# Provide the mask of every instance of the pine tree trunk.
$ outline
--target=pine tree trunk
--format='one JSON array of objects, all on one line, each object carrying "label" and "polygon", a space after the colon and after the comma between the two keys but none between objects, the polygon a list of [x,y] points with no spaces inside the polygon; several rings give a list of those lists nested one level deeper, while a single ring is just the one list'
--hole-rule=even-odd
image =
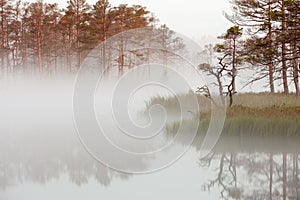
[{"label": "pine tree trunk", "polygon": [[37,46],[38,56],[38,60],[39,68],[40,72],[43,72],[43,67],[42,52],[41,44],[42,40],[41,29],[41,25],[40,23],[42,22],[38,22],[37,27],[38,25],[37,41]]},{"label": "pine tree trunk", "polygon": [[299,80],[299,76],[298,67],[299,63],[298,65],[298,60],[296,59],[294,60],[293,71],[293,78],[295,86],[296,94],[298,96],[300,96]]},{"label": "pine tree trunk", "polygon": [[77,41],[78,39],[77,44],[77,66],[79,69],[81,62],[81,55],[80,44],[78,36],[79,38],[79,30],[77,33]]},{"label": "pine tree trunk", "polygon": [[300,96],[299,81],[299,73],[298,68],[299,64],[297,56],[297,47],[296,42],[294,42],[293,49],[293,55],[294,59],[292,60],[293,70],[293,79],[295,87],[295,91],[297,96]]},{"label": "pine tree trunk", "polygon": [[[273,62],[272,57],[270,57],[269,62],[269,80],[270,88],[270,92],[273,93],[275,92],[274,84],[273,67]],[[268,36],[270,43],[270,47],[272,47],[272,32],[271,15],[271,1],[269,0],[268,2],[269,6],[268,11],[269,9],[268,23],[269,23],[268,27],[269,33],[268,31]]]},{"label": "pine tree trunk", "polygon": [[119,71],[119,75],[120,77],[123,73],[124,65],[124,49],[123,38],[120,40],[122,40],[120,44],[119,45],[119,50],[118,63]]},{"label": "pine tree trunk", "polygon": [[233,42],[233,50],[232,65],[232,92],[235,93],[236,93],[236,85],[235,80],[237,71],[236,68],[236,40],[234,37]]},{"label": "pine tree trunk", "polygon": [[125,11],[122,11],[121,19],[120,22],[121,40],[119,46],[119,55],[118,60],[119,72],[119,76],[123,74],[124,66],[124,38],[123,34],[124,28],[124,14],[123,12]]},{"label": "pine tree trunk", "polygon": [[26,44],[23,58],[24,60],[23,64],[24,70],[25,71],[27,71],[28,65],[28,48]]},{"label": "pine tree trunk", "polygon": [[4,56],[5,48],[5,29],[4,25],[5,21],[4,16],[4,5],[2,1],[1,3],[1,17],[0,15],[1,19],[1,45],[0,49],[1,57],[1,66],[3,69],[4,74],[6,70],[4,59],[5,55]]},{"label": "pine tree trunk", "polygon": [[80,21],[81,17],[80,16],[79,5],[79,1],[76,1],[77,4],[76,9],[76,31],[77,47],[77,66],[79,69],[81,62],[81,54],[80,45],[81,47],[80,42]]},{"label": "pine tree trunk", "polygon": [[281,22],[283,38],[282,39],[282,77],[283,81],[284,93],[287,94],[289,93],[288,85],[287,74],[287,64],[286,47],[285,35],[286,33],[286,24],[285,9],[284,0],[282,0],[282,22]]},{"label": "pine tree trunk", "polygon": [[270,92],[273,93],[275,92],[274,83],[273,70],[273,66],[272,59],[270,59],[269,68],[269,80],[270,88]]},{"label": "pine tree trunk", "polygon": [[69,44],[68,42],[67,53],[67,64],[69,72],[72,72],[72,67],[71,56],[72,40],[72,31],[70,27],[68,28],[69,34],[68,40]]}]

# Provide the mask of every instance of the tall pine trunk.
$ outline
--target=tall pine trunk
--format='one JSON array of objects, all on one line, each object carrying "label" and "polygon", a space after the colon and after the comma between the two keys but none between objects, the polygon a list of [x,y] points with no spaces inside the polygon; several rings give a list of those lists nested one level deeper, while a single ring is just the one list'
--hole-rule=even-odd
[{"label": "tall pine trunk", "polygon": [[[273,67],[273,62],[272,57],[270,57],[269,62],[269,80],[270,88],[270,92],[273,93],[275,92],[274,84]],[[268,8],[269,12],[268,19],[268,38],[270,42],[270,47],[272,47],[272,32],[271,15],[271,0],[269,0],[268,3]]]},{"label": "tall pine trunk", "polygon": [[0,10],[1,17],[0,15],[1,19],[1,45],[0,49],[1,59],[1,66],[3,69],[3,73],[6,73],[6,69],[4,60],[5,58],[5,50],[6,52],[5,43],[5,20],[4,11],[5,13],[4,9],[5,3],[4,1],[1,1],[1,12]]},{"label": "tall pine trunk", "polygon": [[79,9],[80,5],[79,6],[79,1],[76,1],[77,5],[76,6],[76,35],[77,43],[76,41],[77,47],[77,66],[79,69],[81,62],[81,51],[80,46],[81,48],[80,41],[80,22],[81,18]]},{"label": "tall pine trunk", "polygon": [[38,31],[37,34],[37,45],[38,57],[39,71],[42,72],[43,72],[43,66],[42,51],[41,42],[42,44],[42,37],[41,28],[41,24],[40,20],[37,24]]},{"label": "tall pine trunk", "polygon": [[287,94],[289,93],[288,85],[287,74],[287,66],[286,43],[285,34],[286,36],[286,22],[285,9],[284,0],[282,0],[282,19],[281,25],[282,27],[282,36],[283,34],[282,43],[282,77],[283,81],[284,93]]},{"label": "tall pine trunk", "polygon": [[299,64],[297,56],[297,46],[296,42],[292,42],[294,43],[293,46],[293,58],[292,62],[293,70],[293,79],[295,87],[295,91],[297,96],[300,96],[299,79],[299,73],[298,68]]},{"label": "tall pine trunk", "polygon": [[237,73],[236,64],[236,38],[234,38],[233,41],[233,50],[232,65],[232,92],[235,93],[236,93],[236,82],[235,84],[236,80],[235,81]]}]

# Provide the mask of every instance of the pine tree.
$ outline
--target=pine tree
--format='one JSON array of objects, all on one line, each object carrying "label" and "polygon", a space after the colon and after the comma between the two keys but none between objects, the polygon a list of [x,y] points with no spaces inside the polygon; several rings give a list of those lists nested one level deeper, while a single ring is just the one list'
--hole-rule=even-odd
[{"label": "pine tree", "polygon": [[23,18],[23,22],[26,27],[25,26],[25,31],[22,33],[26,34],[23,41],[27,43],[28,43],[28,49],[29,53],[33,55],[33,66],[37,65],[40,72],[43,72],[44,68],[42,46],[42,41],[44,33],[43,34],[42,26],[44,14],[44,3],[41,1],[37,1],[37,2],[29,4],[25,7],[25,12]]},{"label": "pine tree", "polygon": [[285,0],[282,0],[281,3],[281,31],[282,37],[280,37],[281,39],[281,47],[282,65],[282,78],[284,90],[284,93],[287,94],[289,93],[287,74],[287,59],[286,36],[285,38],[287,30],[286,23],[286,11]]},{"label": "pine tree", "polygon": [[[274,81],[274,69],[277,63],[275,59],[276,59],[276,55],[277,47],[275,41],[274,43],[275,24],[280,13],[276,10],[278,6],[278,0],[255,0],[251,1],[243,0],[230,0],[233,7],[234,14],[231,16],[226,14],[227,19],[237,25],[245,28],[250,37],[248,37],[244,47],[247,54],[246,57],[247,57],[246,61],[254,66],[261,66],[256,69],[258,75],[249,82],[253,82],[264,78],[268,76],[269,80],[269,85],[271,93],[275,92]],[[267,68],[265,71],[265,66]]]},{"label": "pine tree", "polygon": [[232,91],[233,94],[236,93],[236,83],[237,69],[237,65],[241,63],[241,56],[239,55],[238,48],[238,40],[242,35],[242,31],[243,29],[238,26],[234,26],[225,31],[227,32],[218,38],[225,40],[224,41],[224,42],[220,44],[217,44],[215,48],[217,52],[222,53],[224,58],[227,58],[226,61],[223,59],[225,63],[223,64],[226,65],[231,65],[230,75],[232,79],[231,84],[227,87],[230,87],[229,91]]},{"label": "pine tree", "polygon": [[20,65],[21,64],[20,61],[21,42],[22,26],[22,13],[21,0],[17,0],[19,1],[16,1],[12,8],[11,16],[11,20],[9,24],[9,39],[11,46],[12,58],[13,66],[14,68]]},{"label": "pine tree", "polygon": [[82,61],[81,54],[82,49],[81,48],[82,44],[80,40],[81,40],[81,38],[84,33],[83,28],[86,24],[88,20],[88,14],[90,7],[86,0],[69,0],[68,3],[67,10],[66,8],[65,13],[66,15],[64,19],[67,19],[70,30],[69,31],[73,33],[68,33],[73,35],[73,39],[71,42],[77,55],[77,67],[79,67]]},{"label": "pine tree", "polygon": [[132,56],[137,56],[137,54],[133,52],[125,52],[126,46],[126,38],[123,37],[123,32],[126,31],[138,28],[141,28],[150,27],[152,22],[153,22],[153,18],[154,17],[150,16],[150,12],[145,9],[147,8],[140,6],[129,6],[126,4],[122,4],[117,7],[113,8],[111,12],[113,17],[113,23],[110,30],[110,34],[113,35],[119,34],[118,55],[117,61],[119,70],[119,74],[122,74],[125,66],[130,67],[131,67],[131,61],[133,60]]},{"label": "pine tree", "polygon": [[290,65],[292,68],[292,75],[295,88],[296,95],[300,97],[299,79],[299,75],[300,71],[299,67],[300,49],[300,17],[300,2],[296,0],[288,0],[286,1],[285,2],[285,6],[287,11],[286,15],[287,31],[286,36],[287,34],[286,41],[290,48],[290,54],[289,52],[290,61]]},{"label": "pine tree", "polygon": [[57,68],[58,50],[59,46],[58,45],[60,42],[60,37],[58,29],[58,21],[60,20],[61,16],[57,4],[45,4],[44,11],[44,15],[42,27],[44,34],[42,42],[43,53],[43,57],[44,61],[47,66],[49,72],[56,72]]},{"label": "pine tree", "polygon": [[274,80],[282,79],[284,93],[289,93],[289,69],[291,69],[293,80],[297,94],[300,94],[298,77],[299,73],[298,65],[299,55],[299,1],[295,0],[255,0],[251,1],[243,0],[231,0],[233,7],[234,15],[232,16],[226,15],[227,18],[235,24],[245,27],[249,36],[246,40],[244,48],[248,53],[246,61],[254,66],[258,64],[264,66],[268,66],[268,71],[263,68],[256,68],[257,76],[251,82],[267,77],[269,77],[269,83],[271,92],[274,92]]},{"label": "pine tree", "polygon": [[94,6],[93,4],[93,8],[91,12],[91,37],[90,39],[95,41],[95,43],[99,42],[100,41],[105,41],[110,35],[109,31],[114,19],[114,17],[112,13],[112,8],[110,3],[106,0],[98,0]]},{"label": "pine tree", "polygon": [[0,0],[0,34],[1,32],[0,39],[0,56],[2,69],[7,72],[9,70],[10,66],[10,57],[9,59],[10,53],[9,34],[9,25],[11,14],[12,8],[11,1],[5,0]]}]

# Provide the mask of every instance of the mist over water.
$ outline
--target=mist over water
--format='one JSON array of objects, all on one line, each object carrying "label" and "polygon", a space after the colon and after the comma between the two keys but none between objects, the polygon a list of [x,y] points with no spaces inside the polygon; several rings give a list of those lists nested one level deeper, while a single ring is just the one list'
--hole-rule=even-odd
[{"label": "mist over water", "polygon": [[[187,198],[192,199],[204,198],[209,199],[232,198],[230,199],[248,198],[252,199],[258,194],[262,199],[268,197],[270,183],[272,187],[273,198],[282,199],[282,188],[286,187],[288,194],[296,198],[299,194],[298,169],[299,158],[298,137],[275,137],[245,136],[241,133],[235,133],[231,136],[222,136],[217,145],[209,156],[204,159],[199,159],[199,150],[203,141],[203,136],[197,137],[192,146],[181,158],[168,167],[153,173],[139,174],[124,173],[110,168],[92,156],[86,149],[78,137],[74,120],[73,106],[72,102],[75,77],[70,76],[61,78],[25,79],[1,81],[0,92],[1,109],[0,142],[0,199],[11,200],[16,199],[80,199],[85,198],[96,199],[100,198],[113,199],[126,197],[136,199],[168,198],[177,199]],[[148,152],[158,148],[165,142],[173,142],[173,137],[166,133],[163,127],[158,137],[158,143],[146,141],[140,145],[131,142],[132,138],[122,132],[113,125],[114,121],[111,117],[111,111],[108,107],[104,107],[111,97],[113,89],[113,80],[108,81],[104,79],[98,82],[98,86],[95,92],[95,114],[99,124],[103,126],[107,135],[114,143],[127,150]],[[151,124],[151,120],[140,113],[145,107],[145,102],[157,95],[172,95],[169,91],[155,85],[145,87],[132,93],[128,101],[128,111],[132,117],[133,122],[142,127]],[[127,169],[150,169],[164,162],[166,157],[175,156],[169,151],[164,151],[165,157],[144,157],[144,159],[135,159],[121,156],[112,151],[109,155],[112,163],[117,164]],[[186,135],[175,142],[174,147],[180,151],[190,143],[185,139],[191,133],[186,131]],[[150,132],[134,133],[136,137],[146,137],[151,136]],[[279,181],[284,172],[289,177],[287,182]],[[156,122],[161,122],[164,116],[154,115],[150,113],[150,117],[158,117]],[[94,150],[101,149],[102,142],[98,141]],[[273,174],[273,182],[269,181],[270,174]],[[258,181],[261,187],[256,187]],[[172,118],[170,123],[177,119]],[[158,112],[163,111],[159,107]],[[187,114],[186,119],[191,118]]]},{"label": "mist over water", "polygon": [[[103,193],[105,188],[110,187],[115,180],[119,184],[111,187],[110,192],[106,191],[106,197],[117,195],[114,190],[120,186],[124,187],[133,175],[110,169],[87,152],[80,140],[75,126],[72,99],[75,77],[69,76],[60,78],[26,79],[1,81],[0,92],[1,100],[1,121],[0,132],[1,142],[0,146],[1,150],[0,181],[0,199],[18,199],[23,196],[27,199],[38,199],[42,197],[46,199],[51,197],[62,198],[56,196],[57,191],[61,192],[67,198],[71,197],[77,199],[89,190],[93,192],[95,199],[101,194],[92,188],[98,187]],[[106,133],[116,144],[133,151],[151,151],[161,144],[150,142],[139,145],[132,145],[132,138],[120,134],[120,130],[116,129],[110,116],[112,107],[104,108],[105,101],[110,102],[110,95],[113,88],[110,81],[99,82],[99,87],[95,95],[95,113],[99,119],[99,123],[106,128]],[[145,91],[137,91],[132,97],[130,108],[132,108],[131,116],[139,122],[146,122],[141,119],[141,112],[145,106],[145,102],[155,95],[171,95],[168,91],[156,86],[147,86]],[[115,162],[126,168],[135,167],[142,169],[147,169],[156,162],[163,162],[164,159],[157,160],[150,158],[132,160],[110,152],[109,157]],[[168,140],[164,135],[158,134],[160,143]],[[144,180],[148,177],[153,180],[158,179],[157,174],[153,179],[150,174],[142,176]],[[145,133],[137,133],[137,137],[152,136]],[[98,148],[103,148],[102,141],[97,141]],[[64,192],[58,189],[59,185],[64,185]],[[129,190],[133,190],[135,186],[128,185]],[[179,151],[185,146],[178,144]],[[76,195],[69,191],[76,189]],[[140,180],[132,185],[140,185]],[[147,118],[146,125],[150,122]]]}]

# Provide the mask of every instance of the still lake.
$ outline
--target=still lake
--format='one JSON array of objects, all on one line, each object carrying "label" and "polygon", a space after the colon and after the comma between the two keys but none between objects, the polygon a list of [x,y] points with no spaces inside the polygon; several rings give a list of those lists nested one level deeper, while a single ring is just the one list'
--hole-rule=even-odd
[{"label": "still lake", "polygon": [[[57,87],[49,87],[43,92],[37,92],[37,84],[24,87],[12,87],[8,90],[1,89],[1,114],[0,139],[0,196],[1,200],[80,199],[130,199],[134,200],[143,199],[181,199],[299,199],[300,192],[299,171],[300,137],[296,135],[292,136],[282,136],[269,134],[263,135],[237,133],[230,135],[222,135],[212,152],[204,159],[199,158],[199,149],[203,138],[198,136],[192,145],[187,144],[183,141],[179,141],[175,144],[178,148],[189,147],[187,151],[174,163],[162,169],[149,173],[135,174],[125,173],[108,168],[92,157],[81,144],[75,129],[72,113],[72,107],[69,103],[72,91],[68,90],[72,84],[67,85],[65,90],[60,87],[61,93],[57,94]],[[113,153],[111,157],[122,162],[123,158]],[[145,168],[152,164],[150,159],[143,163]],[[133,163],[127,163],[127,168]],[[171,137],[165,137],[166,141]]]},{"label": "still lake", "polygon": [[42,134],[30,133],[19,135],[1,133],[0,170],[0,199],[6,200],[33,199],[118,199],[122,198],[129,199],[207,199],[268,199],[271,191],[273,199],[283,199],[283,194],[289,199],[299,199],[299,150],[300,139],[296,137],[289,138],[283,137],[272,138],[268,137],[221,137],[213,152],[205,159],[199,159],[197,141],[177,162],[166,168],[152,173],[142,174],[128,174],[109,169],[91,157],[82,146],[74,132],[57,133],[47,132]]}]

